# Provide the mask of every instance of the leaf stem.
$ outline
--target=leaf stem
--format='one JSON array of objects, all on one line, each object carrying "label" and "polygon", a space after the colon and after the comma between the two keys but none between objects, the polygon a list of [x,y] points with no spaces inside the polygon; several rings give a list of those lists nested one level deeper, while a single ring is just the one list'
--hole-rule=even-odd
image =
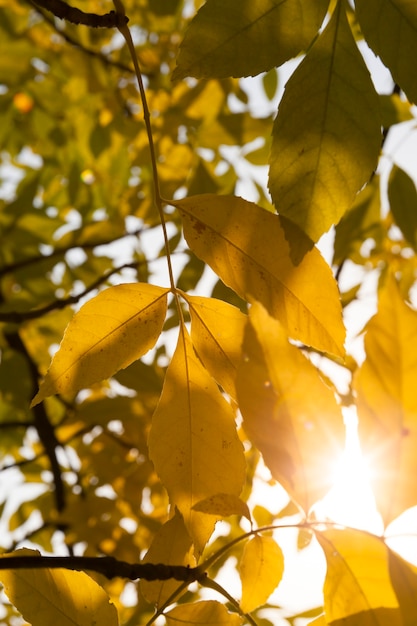
[{"label": "leaf stem", "polygon": [[148,141],[153,178],[154,196],[155,202],[160,218],[164,241],[164,245],[166,250],[169,279],[172,291],[176,296],[176,288],[173,274],[169,242],[163,208],[162,196],[161,198],[158,172],[155,146],[153,138],[150,116],[142,75],[131,34],[125,18],[125,9],[122,0],[113,0],[116,11],[119,16],[119,22],[118,29],[124,38],[132,60],[139,89],[143,110],[143,115]]}]

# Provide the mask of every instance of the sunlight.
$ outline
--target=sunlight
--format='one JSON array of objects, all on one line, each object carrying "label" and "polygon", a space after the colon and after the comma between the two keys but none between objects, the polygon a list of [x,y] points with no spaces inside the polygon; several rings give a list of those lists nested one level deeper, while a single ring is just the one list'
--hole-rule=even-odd
[{"label": "sunlight", "polygon": [[346,441],[345,450],[335,471],[334,486],[324,499],[315,507],[316,515],[320,518],[326,518],[343,525],[368,531],[377,534],[382,534],[383,530],[382,520],[376,508],[374,496],[372,492],[370,480],[370,470],[361,452],[357,431],[357,416],[354,410],[344,409],[344,416],[346,427]]}]

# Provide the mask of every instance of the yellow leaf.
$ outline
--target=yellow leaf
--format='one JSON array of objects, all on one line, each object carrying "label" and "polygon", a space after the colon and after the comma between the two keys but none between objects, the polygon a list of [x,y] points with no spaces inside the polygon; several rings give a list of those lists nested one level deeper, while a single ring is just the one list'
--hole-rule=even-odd
[{"label": "yellow leaf", "polygon": [[192,296],[182,293],[188,304],[191,317],[191,336],[194,347],[204,365],[213,377],[230,396],[236,399],[235,383],[237,367],[241,357],[241,350],[246,316],[237,308],[227,303],[217,299]]},{"label": "yellow leaf", "polygon": [[388,564],[388,550],[382,539],[365,532],[351,529],[331,529],[324,531],[316,532],[317,538],[325,553],[327,564],[327,572],[324,587],[324,602],[326,621],[330,624],[345,624],[349,626],[361,625],[366,626],[403,626],[398,606],[398,602],[390,580]]},{"label": "yellow leaf", "polygon": [[221,517],[227,517],[233,515],[240,515],[246,517],[250,522],[251,520],[250,512],[247,504],[238,497],[230,494],[216,494],[197,503],[193,506],[193,510]]},{"label": "yellow leaf", "polygon": [[241,198],[206,194],[178,200],[173,203],[180,211],[183,221],[185,238],[195,254],[208,263],[224,282],[243,298],[259,300],[272,315],[281,321],[290,336],[318,349],[339,355],[344,353],[343,343],[345,335],[337,286],[330,269],[318,251],[303,233],[294,227],[294,234],[289,245],[279,217]]},{"label": "yellow leaf", "polygon": [[326,620],[324,615],[320,615],[312,621],[310,622],[308,622],[307,626],[327,626],[328,622]]},{"label": "yellow leaf", "polygon": [[417,6],[415,2],[408,0],[356,0],[355,4],[358,21],[368,44],[390,70],[395,81],[404,91],[412,102],[417,103],[417,77],[413,60],[417,57]]},{"label": "yellow leaf", "polygon": [[237,77],[255,75],[280,65],[297,54],[308,46],[316,34],[325,15],[329,0],[286,2],[277,2],[277,0],[257,0],[242,7],[241,0],[208,0],[199,11],[191,23],[181,44],[177,67],[173,75],[174,80],[190,76],[202,78],[233,76]]},{"label": "yellow leaf", "polygon": [[229,613],[223,605],[215,601],[202,601],[191,604],[179,605],[164,615],[167,621],[167,626],[184,626],[184,624],[203,626],[240,626],[242,622],[241,618],[236,614]]},{"label": "yellow leaf", "polygon": [[186,330],[182,330],[171,362],[168,368],[161,397],[153,417],[149,440],[149,454],[157,472],[168,491],[171,504],[177,506],[184,518],[185,524],[199,554],[212,532],[216,518],[193,510],[194,504],[208,497],[221,493],[239,496],[244,482],[245,462],[243,447],[237,435],[233,411],[222,395],[214,381],[198,359]]},{"label": "yellow leaf", "polygon": [[[4,585],[6,594],[12,603],[32,626],[91,626],[95,624],[104,624],[108,626],[118,626],[117,612],[104,589],[100,586],[85,573],[60,569],[16,569],[14,570],[0,570],[0,581]],[[7,555],[10,556],[39,556],[39,552],[35,550],[21,549]]]},{"label": "yellow leaf", "polygon": [[239,405],[244,419],[243,426],[246,433],[260,451],[274,478],[280,482],[294,500],[306,511],[331,488],[335,464],[343,449],[344,429],[342,416],[334,395],[321,379],[316,369],[297,348],[289,343],[285,330],[279,322],[271,318],[260,304],[256,303],[251,307],[243,347],[244,357],[238,371],[237,386]]},{"label": "yellow leaf", "polygon": [[168,289],[143,283],[139,284],[124,284],[108,288],[86,303],[75,315],[67,327],[58,352],[54,355],[49,369],[31,406],[34,406],[50,395],[58,393],[72,393],[109,377],[121,369],[125,368],[144,354],[154,345],[161,332],[166,313]]},{"label": "yellow leaf", "polygon": [[[195,560],[192,554],[192,542],[190,537],[185,528],[183,519],[177,509],[174,517],[164,524],[155,536],[150,547],[143,560],[144,563],[153,563],[157,564],[162,563],[169,565],[184,565],[195,566]],[[148,602],[158,607],[164,604],[166,601],[182,584],[177,581],[173,580],[149,582],[143,579],[140,582],[141,590],[144,597]]]},{"label": "yellow leaf", "polygon": [[354,389],[356,393],[359,419],[359,433],[363,451],[371,468],[371,479],[378,509],[387,524],[408,508],[417,504],[417,484],[415,478],[417,474],[417,400],[416,387],[417,365],[415,350],[417,334],[417,312],[406,305],[393,278],[390,278],[380,294],[378,311],[368,324],[365,340],[366,359],[354,379]]},{"label": "yellow leaf", "polygon": [[406,561],[393,551],[389,550],[388,558],[391,581],[399,603],[403,621],[402,626],[415,626],[417,623],[417,567]]},{"label": "yellow leaf", "polygon": [[280,582],[282,578],[284,570],[284,558],[281,550],[273,538],[268,536],[257,535],[246,543],[239,566],[239,570],[242,586],[242,597],[240,605],[243,612],[248,613],[264,604]]},{"label": "yellow leaf", "polygon": [[273,130],[273,138],[270,162],[269,188],[277,210],[295,223],[315,241],[334,224],[338,222],[347,209],[351,206],[357,193],[369,179],[377,164],[381,143],[381,124],[378,118],[379,101],[364,61],[357,47],[348,23],[343,1],[339,0],[330,22],[287,83]]}]

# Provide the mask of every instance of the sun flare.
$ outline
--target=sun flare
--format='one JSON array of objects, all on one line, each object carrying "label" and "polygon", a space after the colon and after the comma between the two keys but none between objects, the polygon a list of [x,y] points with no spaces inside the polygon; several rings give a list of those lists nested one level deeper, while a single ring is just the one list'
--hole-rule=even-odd
[{"label": "sun flare", "polygon": [[343,525],[368,531],[377,534],[382,534],[383,530],[382,520],[377,510],[370,480],[370,470],[361,451],[357,430],[357,415],[352,411],[344,411],[346,430],[346,440],[345,449],[335,469],[333,487],[317,507],[316,514]]}]

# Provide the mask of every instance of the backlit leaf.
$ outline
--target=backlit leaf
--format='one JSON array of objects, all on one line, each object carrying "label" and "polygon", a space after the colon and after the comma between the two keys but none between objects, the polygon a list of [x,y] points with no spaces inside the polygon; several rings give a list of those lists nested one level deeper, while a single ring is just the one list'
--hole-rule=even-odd
[{"label": "backlit leaf", "polygon": [[238,497],[230,494],[216,494],[197,503],[193,506],[193,510],[202,512],[221,517],[227,517],[233,515],[238,515],[246,517],[251,522],[251,516],[247,504]]},{"label": "backlit leaf", "polygon": [[415,184],[405,171],[394,165],[389,178],[388,195],[390,203],[390,207],[396,223],[401,230],[406,240],[417,250],[417,190]]},{"label": "backlit leaf", "polygon": [[243,347],[244,357],[238,371],[237,386],[239,405],[244,419],[243,426],[246,433],[260,451],[274,478],[280,482],[294,500],[306,511],[329,490],[332,484],[333,468],[342,451],[344,433],[342,417],[334,395],[321,379],[317,371],[298,349],[289,343],[285,330],[279,322],[270,317],[260,304],[256,303],[251,307]]},{"label": "backlit leaf", "polygon": [[221,493],[239,496],[243,485],[245,466],[243,447],[237,435],[233,411],[222,395],[214,381],[196,356],[188,332],[182,331],[174,355],[167,371],[161,398],[153,417],[149,440],[149,455],[168,492],[171,504],[177,506],[184,518],[186,527],[196,546],[197,553],[201,552],[212,531],[216,518],[193,510],[194,504],[208,497]]},{"label": "backlit leaf", "polygon": [[161,333],[166,313],[168,289],[148,284],[125,284],[108,288],[86,303],[69,323],[58,351],[53,358],[48,371],[38,393],[32,401],[32,407],[53,393],[72,393],[109,377],[121,369],[125,368],[152,348]]},{"label": "backlit leaf", "polygon": [[412,102],[417,103],[417,76],[413,59],[417,58],[417,4],[412,0],[355,0],[357,18],[368,44],[390,70],[394,79]]},{"label": "backlit leaf", "polygon": [[177,62],[178,66],[174,72],[173,79],[179,79],[189,76],[205,78],[233,76],[237,77],[255,75],[280,65],[297,54],[308,46],[318,31],[326,12],[329,0],[317,0],[313,2],[306,0],[287,1],[271,0],[259,0],[242,4],[242,0],[208,0],[201,8],[191,23],[182,42]]},{"label": "backlit leaf", "polygon": [[403,626],[414,626],[417,622],[417,567],[401,558],[400,556],[391,550],[389,550],[388,557],[391,582],[398,600],[403,621]]},{"label": "backlit leaf", "polygon": [[[14,570],[0,570],[0,580],[9,599],[32,626],[91,626],[95,624],[106,624],[106,626],[118,626],[117,612],[104,589],[85,573],[61,569],[18,569]],[[8,556],[39,556],[39,551],[23,549],[8,554]]]},{"label": "backlit leaf", "polygon": [[[192,542],[190,537],[186,530],[182,516],[176,511],[174,517],[164,524],[155,536],[150,547],[143,560],[146,564],[147,562],[156,564],[163,563],[169,565],[183,565],[196,566],[195,560],[192,554]],[[148,602],[159,607],[182,585],[179,581],[172,580],[162,581],[148,581],[141,579],[140,584],[143,595]]]},{"label": "backlit leaf", "polygon": [[243,623],[239,615],[228,612],[225,606],[215,601],[202,601],[191,604],[186,604],[178,606],[165,614],[167,622],[167,626],[182,626],[185,624],[203,626],[239,626]]},{"label": "backlit leaf", "polygon": [[365,339],[366,359],[354,378],[354,389],[357,395],[359,422],[359,433],[363,450],[371,467],[371,478],[377,506],[385,522],[388,523],[408,508],[417,504],[417,485],[415,479],[417,472],[417,400],[416,387],[417,365],[415,350],[417,335],[417,312],[404,303],[394,279],[390,278],[380,294],[377,314],[368,323]]},{"label": "backlit leaf", "polygon": [[369,179],[376,166],[381,143],[381,131],[378,116],[379,102],[368,71],[350,30],[344,8],[344,2],[339,0],[329,24],[287,83],[273,130],[273,140],[270,160],[269,189],[278,212],[292,220],[316,242],[332,225],[337,223],[352,203],[357,193]]},{"label": "backlit leaf", "polygon": [[268,536],[257,535],[246,543],[239,566],[239,570],[242,586],[242,597],[240,605],[243,611],[247,613],[264,604],[280,582],[282,578],[284,570],[284,558],[281,549],[273,538]]},{"label": "backlit leaf", "polygon": [[235,307],[218,299],[184,295],[183,296],[188,303],[191,317],[191,336],[194,347],[204,365],[213,377],[230,396],[236,399],[235,381],[238,364],[240,360],[246,316]]},{"label": "backlit leaf", "polygon": [[388,550],[382,539],[359,530],[347,529],[330,529],[324,531],[316,532],[316,536],[324,551],[327,563],[327,570],[324,588],[324,602],[326,621],[329,625],[364,626],[402,626],[403,623],[398,608],[398,602],[390,580],[388,564]]},{"label": "backlit leaf", "polygon": [[343,354],[344,330],[337,286],[329,268],[319,253],[301,231],[295,228],[289,245],[279,217],[241,198],[207,194],[178,200],[173,203],[179,210],[183,221],[185,238],[194,253],[208,263],[224,282],[243,298],[258,300],[266,307],[269,313],[281,321],[290,336],[316,348],[339,355]]}]

